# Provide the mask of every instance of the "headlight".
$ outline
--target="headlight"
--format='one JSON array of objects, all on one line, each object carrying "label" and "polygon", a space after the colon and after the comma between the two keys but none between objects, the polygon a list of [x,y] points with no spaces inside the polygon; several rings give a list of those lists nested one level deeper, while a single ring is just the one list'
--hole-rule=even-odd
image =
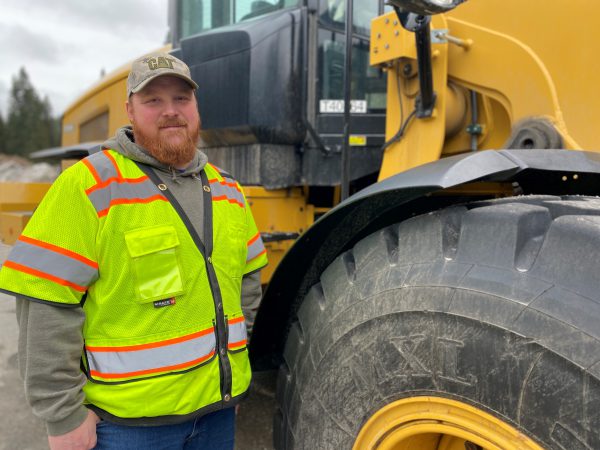
[{"label": "headlight", "polygon": [[389,4],[398,8],[404,12],[410,12],[422,15],[432,15],[446,12],[451,10],[466,0],[388,0]]}]

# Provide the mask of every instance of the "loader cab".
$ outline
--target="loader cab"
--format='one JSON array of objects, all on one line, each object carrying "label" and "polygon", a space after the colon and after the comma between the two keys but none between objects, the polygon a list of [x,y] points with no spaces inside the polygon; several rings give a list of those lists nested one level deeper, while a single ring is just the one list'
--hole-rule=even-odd
[{"label": "loader cab", "polygon": [[298,7],[298,0],[251,0],[247,1],[223,0],[171,0],[169,4],[169,22],[173,44],[177,43],[182,39],[201,33],[232,25],[240,22],[267,15],[273,12],[288,8]]},{"label": "loader cab", "polygon": [[[170,0],[169,17],[173,53],[187,63],[200,87],[197,95],[203,122],[202,139],[209,157],[231,170],[242,183],[275,188],[301,185],[332,186],[340,183],[340,161],[343,144],[344,108],[345,0]],[[352,137],[351,180],[378,173],[381,162],[381,147],[384,141],[386,80],[384,72],[369,65],[369,43],[370,21],[383,11],[383,1],[354,0],[352,83]],[[274,167],[267,160],[272,162],[274,154],[282,163]]]}]

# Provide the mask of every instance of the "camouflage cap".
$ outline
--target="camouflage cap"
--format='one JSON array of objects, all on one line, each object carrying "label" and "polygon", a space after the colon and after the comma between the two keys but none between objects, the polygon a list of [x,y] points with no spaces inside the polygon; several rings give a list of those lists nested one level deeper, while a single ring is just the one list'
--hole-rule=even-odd
[{"label": "camouflage cap", "polygon": [[149,82],[158,77],[168,75],[178,77],[186,81],[193,89],[197,89],[198,85],[192,80],[189,68],[184,62],[173,56],[167,53],[160,52],[156,52],[144,56],[134,61],[132,65],[132,68],[127,80],[127,97],[142,90]]}]

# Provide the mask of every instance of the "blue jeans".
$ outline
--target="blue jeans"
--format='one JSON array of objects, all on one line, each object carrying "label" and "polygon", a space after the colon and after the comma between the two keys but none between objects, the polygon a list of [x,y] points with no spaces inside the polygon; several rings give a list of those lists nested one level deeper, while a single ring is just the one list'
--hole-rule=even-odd
[{"label": "blue jeans", "polygon": [[139,426],[124,426],[101,420],[97,425],[97,444],[94,450],[194,450],[198,449],[207,450],[233,450],[234,446],[235,422],[235,408],[230,408],[214,412],[181,424],[145,427]]}]

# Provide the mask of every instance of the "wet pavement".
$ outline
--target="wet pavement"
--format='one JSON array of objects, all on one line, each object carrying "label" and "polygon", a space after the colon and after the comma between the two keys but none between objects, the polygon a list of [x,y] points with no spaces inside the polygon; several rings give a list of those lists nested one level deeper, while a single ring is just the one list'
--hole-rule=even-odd
[{"label": "wet pavement", "polygon": [[[17,361],[17,341],[18,329],[15,314],[15,303],[13,298],[0,293],[0,450],[44,450],[49,448],[43,423],[33,415],[25,399],[22,382],[18,374]],[[275,407],[275,384],[276,374],[272,372],[255,374],[253,386],[247,399],[241,404],[238,415],[236,437],[236,450],[272,450],[272,418]],[[0,262],[4,260],[10,248],[0,243]]]}]

